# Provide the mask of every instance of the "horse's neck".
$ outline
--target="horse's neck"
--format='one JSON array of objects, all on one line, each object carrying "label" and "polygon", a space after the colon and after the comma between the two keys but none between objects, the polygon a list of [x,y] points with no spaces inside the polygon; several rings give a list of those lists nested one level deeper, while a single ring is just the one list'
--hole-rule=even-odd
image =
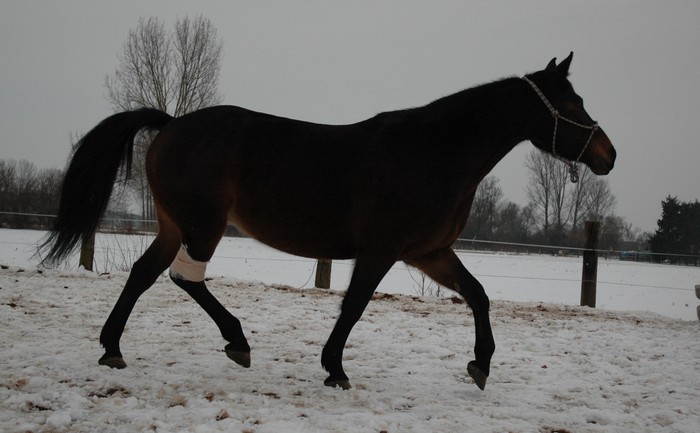
[{"label": "horse's neck", "polygon": [[436,130],[443,130],[443,139],[453,142],[449,147],[455,151],[454,159],[465,168],[471,170],[474,176],[482,178],[508,153],[519,143],[528,139],[528,131],[532,123],[533,103],[534,99],[529,97],[527,84],[517,78],[509,78],[462,91],[439,100],[425,107],[426,114],[437,120]]}]

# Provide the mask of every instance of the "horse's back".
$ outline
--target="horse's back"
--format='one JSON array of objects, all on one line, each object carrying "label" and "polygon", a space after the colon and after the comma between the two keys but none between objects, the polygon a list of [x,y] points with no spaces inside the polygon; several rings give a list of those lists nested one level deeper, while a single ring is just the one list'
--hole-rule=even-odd
[{"label": "horse's back", "polygon": [[147,163],[150,183],[163,208],[177,212],[204,210],[218,214],[225,212],[229,221],[248,234],[274,247],[299,255],[318,257],[354,257],[356,249],[349,220],[356,211],[357,176],[362,140],[353,140],[353,127],[315,124],[258,113],[232,106],[222,106],[201,110],[174,120],[157,136],[150,148]]}]

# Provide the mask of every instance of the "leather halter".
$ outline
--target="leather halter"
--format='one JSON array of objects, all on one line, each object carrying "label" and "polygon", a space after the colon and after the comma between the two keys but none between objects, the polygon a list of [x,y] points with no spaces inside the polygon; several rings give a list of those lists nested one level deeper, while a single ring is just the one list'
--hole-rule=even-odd
[{"label": "leather halter", "polygon": [[[579,179],[579,168],[577,164],[592,140],[594,134],[599,128],[598,123],[594,121],[592,125],[585,125],[572,120],[561,115],[553,106],[535,83],[525,76],[521,78],[530,85],[546,106],[554,119],[554,125],[552,141],[552,153],[554,157],[568,165],[571,182],[576,183]],[[556,140],[559,119],[573,125],[590,131],[587,141],[579,153],[577,158],[573,160],[568,159],[560,155],[556,151]]]}]

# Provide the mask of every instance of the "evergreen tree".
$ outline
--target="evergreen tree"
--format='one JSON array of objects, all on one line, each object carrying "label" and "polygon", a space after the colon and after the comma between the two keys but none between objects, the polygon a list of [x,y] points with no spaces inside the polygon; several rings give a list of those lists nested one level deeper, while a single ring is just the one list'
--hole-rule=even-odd
[{"label": "evergreen tree", "polygon": [[683,202],[669,195],[662,203],[662,214],[657,223],[657,229],[650,239],[650,248],[655,253],[663,253],[689,255],[696,257],[656,256],[660,260],[667,260],[674,263],[694,263],[698,261],[698,253],[700,253],[700,204],[697,200],[693,202]]}]

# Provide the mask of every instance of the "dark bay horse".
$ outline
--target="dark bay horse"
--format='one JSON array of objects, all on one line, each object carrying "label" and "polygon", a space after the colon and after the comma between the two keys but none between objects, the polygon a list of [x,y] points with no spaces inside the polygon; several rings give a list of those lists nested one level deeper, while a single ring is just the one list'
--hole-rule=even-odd
[{"label": "dark bay horse", "polygon": [[469,273],[450,247],[465,225],[478,184],[501,159],[520,142],[528,140],[541,150],[557,155],[574,168],[579,161],[601,176],[613,169],[616,153],[609,139],[586,112],[567,78],[572,55],[557,65],[553,59],[545,69],[520,78],[508,78],[455,93],[418,108],[388,112],[352,125],[324,125],[292,120],[230,106],[209,107],[177,118],[150,108],[109,116],[80,140],[65,174],[57,220],[45,244],[45,263],[55,263],[71,252],[80,240],[94,234],[120,170],[129,173],[134,136],[143,129],[159,130],[147,153],[146,169],[156,206],[159,231],[153,243],[134,264],[125,286],[99,337],[105,352],[99,363],[117,368],[126,367],[118,344],[131,311],[137,300],[169,266],[172,280],[185,291],[214,319],[227,343],[225,353],[239,365],[250,367],[250,349],[239,321],[208,292],[204,279],[205,268],[229,223],[256,239],[283,251],[310,258],[355,259],[355,267],[335,325],[322,352],[322,365],[329,374],[324,384],[348,389],[351,385],[342,367],[343,349],[353,326],[360,318],[378,284],[393,264],[401,260],[419,269],[440,284],[462,295],[475,316],[475,358],[466,369],[481,390],[485,386],[495,345],[489,320],[489,300],[481,284]]}]

